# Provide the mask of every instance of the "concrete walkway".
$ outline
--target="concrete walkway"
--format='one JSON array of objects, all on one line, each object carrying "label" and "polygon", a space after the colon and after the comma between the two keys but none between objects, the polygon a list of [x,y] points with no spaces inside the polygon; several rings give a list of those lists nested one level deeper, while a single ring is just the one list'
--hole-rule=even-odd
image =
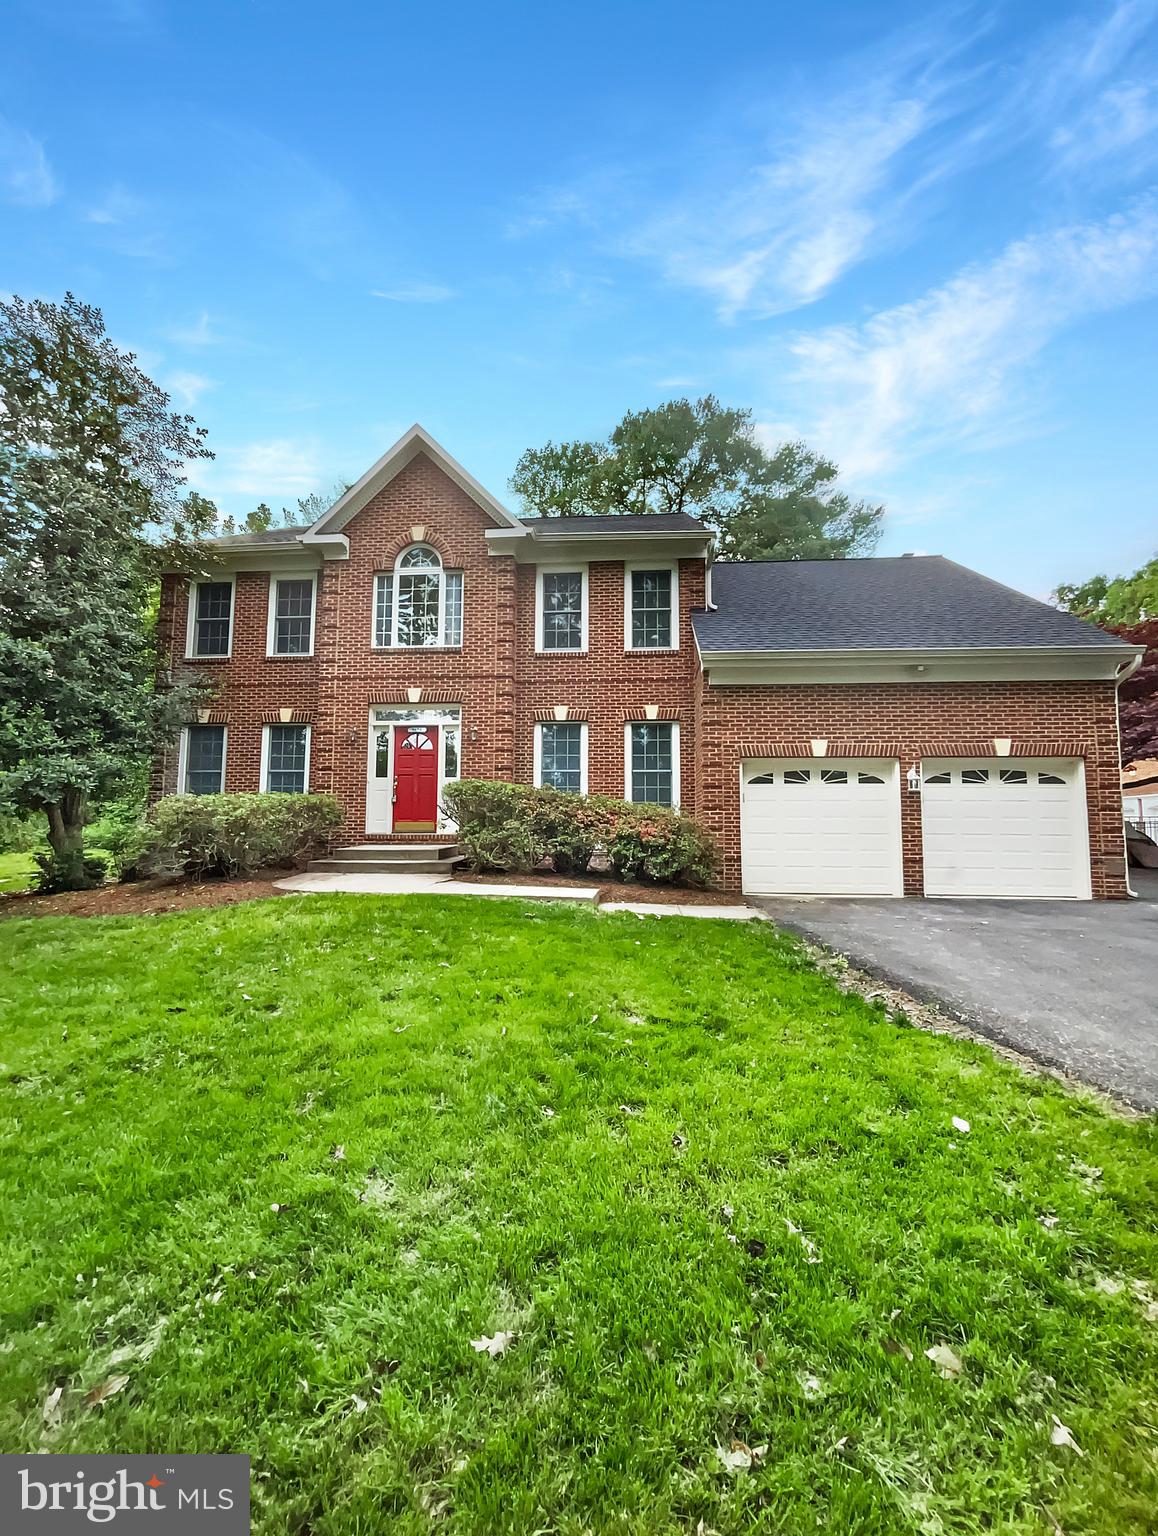
[{"label": "concrete walkway", "polygon": [[[385,873],[368,871],[362,874],[306,873],[274,882],[278,889],[299,893],[343,892],[357,894],[396,895],[423,894],[558,901],[594,904],[598,902],[599,887],[505,884],[457,880],[440,873]],[[748,905],[611,902],[600,905],[600,911],[633,913],[639,916],[711,918],[736,921],[764,918],[763,913]]]},{"label": "concrete walkway", "polygon": [[419,894],[469,896],[516,899],[538,899],[595,904],[599,893],[597,887],[586,887],[498,884],[453,880],[449,875],[418,873],[388,873],[340,874],[316,872],[294,876],[275,882],[276,888],[301,893],[343,892],[357,894],[396,895]]}]

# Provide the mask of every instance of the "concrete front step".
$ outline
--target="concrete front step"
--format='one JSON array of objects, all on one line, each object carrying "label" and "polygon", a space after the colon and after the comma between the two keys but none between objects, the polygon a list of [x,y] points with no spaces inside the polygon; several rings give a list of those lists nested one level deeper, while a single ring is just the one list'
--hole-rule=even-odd
[{"label": "concrete front step", "polygon": [[320,873],[362,874],[366,873],[419,874],[450,874],[453,869],[464,861],[462,855],[456,854],[449,857],[403,858],[381,854],[376,857],[359,857],[355,859],[327,858],[311,861],[307,866],[307,872]]}]

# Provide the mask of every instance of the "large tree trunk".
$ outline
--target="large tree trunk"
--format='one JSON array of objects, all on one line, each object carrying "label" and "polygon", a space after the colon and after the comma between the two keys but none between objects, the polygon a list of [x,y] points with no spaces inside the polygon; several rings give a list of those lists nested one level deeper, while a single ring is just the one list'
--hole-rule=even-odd
[{"label": "large tree trunk", "polygon": [[44,807],[49,827],[48,836],[53,855],[52,886],[57,889],[74,890],[90,887],[94,882],[84,871],[83,834],[87,809],[87,796],[80,790],[66,790],[58,803]]}]

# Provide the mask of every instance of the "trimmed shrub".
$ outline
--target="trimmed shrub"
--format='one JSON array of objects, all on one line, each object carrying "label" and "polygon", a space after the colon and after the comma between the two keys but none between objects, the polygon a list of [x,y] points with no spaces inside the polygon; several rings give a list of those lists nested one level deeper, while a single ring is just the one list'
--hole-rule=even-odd
[{"label": "trimmed shrub", "polygon": [[606,835],[606,815],[600,800],[544,787],[525,791],[533,834],[551,860],[554,871],[561,876],[580,876],[586,873],[593,854]]},{"label": "trimmed shrub", "polygon": [[325,844],[330,829],[342,819],[336,799],[329,795],[224,794],[200,796],[184,795],[166,796],[153,806],[146,820],[142,846],[133,852],[141,872],[181,872],[193,878],[236,875],[264,867],[294,865]]},{"label": "trimmed shrub", "polygon": [[617,811],[612,812],[606,848],[612,871],[616,878],[629,882],[707,886],[715,876],[718,861],[714,844],[706,831],[689,819],[661,809],[631,805],[627,815]]},{"label": "trimmed shrub", "polygon": [[455,823],[469,867],[474,871],[530,872],[547,857],[560,875],[584,875],[596,849],[605,848],[614,876],[623,881],[704,886],[711,883],[719,863],[711,837],[691,819],[665,808],[501,782],[467,780],[445,786],[442,800]]},{"label": "trimmed shrub", "polygon": [[541,835],[534,829],[526,787],[498,781],[465,780],[444,785],[443,804],[458,827],[458,836],[470,869],[481,872],[527,873],[542,862],[547,851]]}]

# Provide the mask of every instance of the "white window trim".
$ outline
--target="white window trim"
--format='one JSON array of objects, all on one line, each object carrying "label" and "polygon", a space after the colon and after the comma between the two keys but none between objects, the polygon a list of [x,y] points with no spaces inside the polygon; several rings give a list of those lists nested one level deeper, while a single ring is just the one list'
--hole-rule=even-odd
[{"label": "white window trim", "polygon": [[[317,577],[311,573],[296,574],[271,572],[269,580],[269,587],[267,621],[267,658],[308,659],[314,655],[317,596]],[[310,625],[310,646],[306,652],[280,652],[275,649],[276,633],[276,602],[278,583],[284,581],[298,581],[309,580],[311,584]]]},{"label": "white window trim", "polygon": [[[186,660],[207,661],[223,661],[231,659],[236,607],[236,575],[232,574],[207,578],[189,581],[187,608]],[[195,630],[199,588],[203,585],[220,584],[229,583],[231,590],[227,648],[225,653],[212,655],[198,655],[194,649]]]},{"label": "white window trim", "polygon": [[[632,802],[632,768],[631,735],[632,728],[637,725],[670,725],[672,734],[672,803],[670,807],[659,807],[665,809],[679,810],[681,794],[680,765],[680,727],[678,721],[635,719],[624,723],[624,799]],[[658,568],[646,565],[645,570]],[[652,802],[633,802],[643,804]]]},{"label": "white window trim", "polygon": [[[540,566],[536,568],[535,603],[535,649],[537,653],[549,655],[573,655],[586,653],[588,649],[588,617],[589,611],[588,588],[588,566],[583,564]],[[546,647],[544,643],[544,620],[543,579],[547,574],[581,574],[581,643],[579,647]]]},{"label": "white window trim", "polygon": [[[679,572],[678,561],[639,561],[624,564],[624,643],[625,651],[649,653],[663,653],[679,651],[680,643]],[[672,643],[667,646],[633,646],[632,641],[632,576],[635,571],[662,571],[671,572],[671,625]]]},{"label": "white window trim", "polygon": [[[189,732],[191,726],[187,725],[181,728],[179,743],[177,785],[179,794],[187,794],[186,779],[188,764]],[[221,788],[218,792],[224,794],[227,778],[229,727],[222,724],[223,742]]]},{"label": "white window trim", "polygon": [[285,724],[305,729],[305,754],[303,794],[309,794],[312,740],[312,725],[307,722],[268,722],[263,725],[261,759],[259,786],[261,793],[268,793],[269,759],[272,729]]},{"label": "white window trim", "polygon": [[584,795],[588,794],[588,722],[575,720],[557,721],[537,722],[534,729],[533,750],[533,783],[535,787],[542,787],[542,733],[544,728],[556,725],[580,725],[580,788],[578,792]]},{"label": "white window trim", "polygon": [[[397,640],[397,626],[399,610],[398,579],[401,574],[419,574],[423,568],[411,568],[401,572],[396,562],[392,568],[375,571],[372,593],[371,616],[371,649],[377,651],[396,650],[410,652],[419,652],[435,650],[462,650],[463,639],[452,645],[445,643],[446,614],[446,574],[459,575],[462,598],[462,628],[465,636],[466,606],[466,588],[465,571],[455,567],[448,568],[440,564],[437,569],[439,577],[439,639],[436,645],[420,646],[401,646]],[[377,636],[378,585],[383,579],[391,582],[391,630],[388,644],[379,643]]]}]

